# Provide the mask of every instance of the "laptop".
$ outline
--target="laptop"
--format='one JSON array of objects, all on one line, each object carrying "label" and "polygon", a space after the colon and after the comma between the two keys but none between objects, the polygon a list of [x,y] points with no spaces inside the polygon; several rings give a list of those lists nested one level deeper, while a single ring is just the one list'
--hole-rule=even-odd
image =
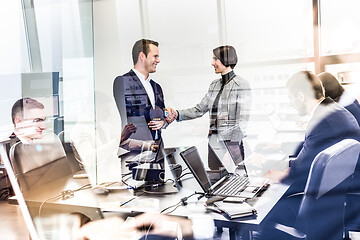
[{"label": "laptop", "polygon": [[270,121],[274,129],[279,132],[304,132],[306,131],[295,123],[297,122],[291,121],[282,121],[277,112],[273,110],[268,115]]},{"label": "laptop", "polygon": [[219,180],[212,184],[211,183],[204,166],[196,147],[191,147],[180,153],[180,155],[206,194],[211,195],[229,197],[249,198],[253,198],[259,193],[268,187],[269,183],[269,179],[263,178],[249,178],[245,176],[241,176],[235,173],[230,173],[228,170],[236,169],[236,165],[235,165],[232,160],[227,162],[229,163],[233,162],[232,166],[230,163],[227,168],[224,164],[222,171],[218,172],[219,176]]}]

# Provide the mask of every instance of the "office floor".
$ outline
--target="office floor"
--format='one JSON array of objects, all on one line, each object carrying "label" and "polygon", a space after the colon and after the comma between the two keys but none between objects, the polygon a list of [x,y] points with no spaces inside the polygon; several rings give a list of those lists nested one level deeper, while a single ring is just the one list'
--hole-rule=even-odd
[{"label": "office floor", "polygon": [[0,201],[0,238],[2,239],[13,240],[20,240],[29,239],[28,231],[27,231],[19,206],[15,205],[11,205],[9,204],[5,201]]}]

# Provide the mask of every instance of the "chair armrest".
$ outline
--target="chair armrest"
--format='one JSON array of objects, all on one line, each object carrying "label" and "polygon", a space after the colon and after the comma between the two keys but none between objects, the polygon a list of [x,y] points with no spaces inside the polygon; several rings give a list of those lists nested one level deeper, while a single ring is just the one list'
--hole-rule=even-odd
[{"label": "chair armrest", "polygon": [[298,192],[300,193],[295,193],[288,196],[286,197],[289,198],[290,198],[298,196],[303,196],[306,194],[303,192]]},{"label": "chair armrest", "polygon": [[301,239],[306,239],[306,234],[292,227],[287,226],[282,224],[276,223],[274,227],[278,230],[283,232],[296,238]]},{"label": "chair armrest", "polygon": [[345,195],[356,196],[360,196],[360,192],[349,192]]}]

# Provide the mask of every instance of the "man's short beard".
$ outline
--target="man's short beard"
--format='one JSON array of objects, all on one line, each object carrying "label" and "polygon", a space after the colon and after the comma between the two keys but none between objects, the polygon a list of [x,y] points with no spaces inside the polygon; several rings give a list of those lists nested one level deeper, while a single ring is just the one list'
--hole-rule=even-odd
[{"label": "man's short beard", "polygon": [[301,116],[305,116],[307,113],[306,108],[306,104],[302,103],[301,105],[297,106],[296,110],[297,110],[299,115]]}]

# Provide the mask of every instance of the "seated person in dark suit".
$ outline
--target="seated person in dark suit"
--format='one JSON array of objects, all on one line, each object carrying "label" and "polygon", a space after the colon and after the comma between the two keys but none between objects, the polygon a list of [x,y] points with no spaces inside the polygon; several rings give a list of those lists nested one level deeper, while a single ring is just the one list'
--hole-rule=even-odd
[{"label": "seated person in dark suit", "polygon": [[295,193],[299,193],[304,191],[310,168],[313,161],[318,153],[327,148],[344,139],[351,139],[360,140],[360,129],[355,118],[351,113],[331,99],[324,97],[324,89],[319,79],[313,74],[307,71],[303,71],[294,75],[288,80],[287,85],[290,101],[301,116],[306,114],[311,116],[306,132],[304,141],[297,157],[289,163],[289,168],[284,171],[271,170],[265,175],[276,181],[280,181],[291,185],[283,197],[276,205],[269,215],[267,221],[265,221],[263,230],[260,235],[260,239],[287,239],[289,236],[284,236],[280,233],[269,227],[268,222],[275,222],[290,225],[294,224],[301,201],[301,195],[295,198],[287,199],[286,197]]},{"label": "seated person in dark suit", "polygon": [[[325,72],[318,75],[318,76],[324,87],[325,91],[325,96],[328,96],[348,110],[356,119],[360,126],[360,105],[358,101],[352,96],[342,87],[337,79],[331,73]],[[354,181],[353,188],[349,191],[356,194],[348,194],[347,198],[346,217],[346,222],[356,223],[358,226],[360,222],[360,218],[357,213],[359,212],[360,208],[360,195],[358,194],[360,191],[360,183]],[[360,166],[358,166],[354,176],[354,180],[360,181]]]}]

